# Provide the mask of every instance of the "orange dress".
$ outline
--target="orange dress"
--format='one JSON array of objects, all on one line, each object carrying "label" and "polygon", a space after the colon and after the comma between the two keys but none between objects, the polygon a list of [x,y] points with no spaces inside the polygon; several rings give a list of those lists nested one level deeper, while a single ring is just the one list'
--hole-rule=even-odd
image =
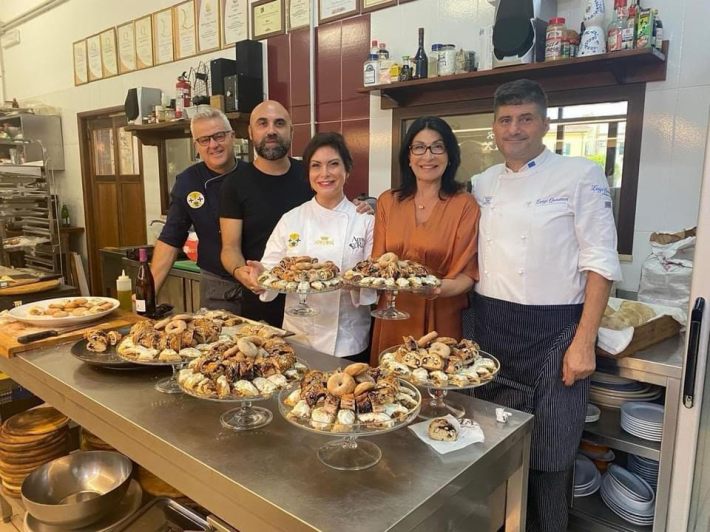
[{"label": "orange dress", "polygon": [[[402,259],[414,260],[426,266],[433,274],[442,279],[451,279],[462,273],[474,280],[478,279],[477,247],[478,225],[480,210],[472,195],[462,192],[437,202],[428,220],[420,225],[416,221],[416,206],[412,196],[400,202],[390,189],[378,198],[374,234],[373,257],[378,257],[386,252],[394,252]],[[399,292],[396,301],[397,308],[410,313],[410,319],[396,321],[375,319],[370,364],[377,365],[379,353],[388,347],[402,343],[402,336],[410,335],[416,338],[434,330],[445,336],[460,338],[462,334],[461,312],[468,306],[468,294],[430,300],[411,293]],[[385,297],[380,297],[380,309],[385,305]]]}]

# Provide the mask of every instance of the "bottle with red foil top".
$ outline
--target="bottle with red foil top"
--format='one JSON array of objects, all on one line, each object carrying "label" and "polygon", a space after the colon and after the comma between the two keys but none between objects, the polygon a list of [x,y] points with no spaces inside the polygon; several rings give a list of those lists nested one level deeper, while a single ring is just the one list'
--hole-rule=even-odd
[{"label": "bottle with red foil top", "polygon": [[140,263],[137,274],[135,291],[136,313],[142,316],[150,317],[154,315],[156,310],[156,298],[154,280],[148,262],[148,254],[146,248],[139,248],[139,257]]},{"label": "bottle with red foil top", "polygon": [[187,78],[187,73],[183,72],[181,76],[178,77],[176,85],[175,115],[176,118],[183,118],[185,108],[191,106],[191,86]]}]

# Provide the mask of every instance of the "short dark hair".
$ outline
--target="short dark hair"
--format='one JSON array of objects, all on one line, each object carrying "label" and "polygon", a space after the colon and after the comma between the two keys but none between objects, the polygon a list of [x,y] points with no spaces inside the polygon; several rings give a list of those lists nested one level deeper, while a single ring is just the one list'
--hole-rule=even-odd
[{"label": "short dark hair", "polygon": [[311,160],[316,151],[322,147],[330,147],[337,151],[343,162],[345,169],[348,173],[352,170],[353,160],[348,148],[342,135],[334,132],[318,133],[312,137],[308,144],[305,148],[303,154],[303,159],[305,166],[307,176]]},{"label": "short dark hair", "polygon": [[416,119],[409,128],[402,142],[399,154],[399,161],[401,180],[401,185],[395,192],[399,202],[414,195],[417,189],[416,178],[409,164],[410,147],[414,138],[420,131],[427,129],[437,132],[442,137],[448,157],[448,164],[442,176],[440,192],[440,197],[453,196],[462,189],[462,184],[455,181],[455,177],[461,162],[460,148],[456,137],[448,123],[439,117],[425,116]]},{"label": "short dark hair", "polygon": [[535,81],[527,79],[520,79],[500,85],[495,92],[494,97],[494,111],[496,115],[499,107],[505,105],[510,105],[535,104],[538,108],[542,117],[546,117],[548,103],[546,94],[540,85]]}]

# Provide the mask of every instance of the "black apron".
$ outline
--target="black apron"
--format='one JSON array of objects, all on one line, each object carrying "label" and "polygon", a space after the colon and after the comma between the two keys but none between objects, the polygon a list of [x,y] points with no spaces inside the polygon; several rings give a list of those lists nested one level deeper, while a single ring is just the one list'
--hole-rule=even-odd
[{"label": "black apron", "polygon": [[474,298],[474,338],[483,350],[498,358],[502,367],[493,381],[475,390],[476,397],[535,415],[532,437],[530,468],[539,471],[565,471],[573,466],[585,421],[589,386],[589,378],[577,382],[569,388],[563,384],[561,374],[563,357],[573,338],[582,312],[583,304],[557,305],[521,305],[476,294]]}]

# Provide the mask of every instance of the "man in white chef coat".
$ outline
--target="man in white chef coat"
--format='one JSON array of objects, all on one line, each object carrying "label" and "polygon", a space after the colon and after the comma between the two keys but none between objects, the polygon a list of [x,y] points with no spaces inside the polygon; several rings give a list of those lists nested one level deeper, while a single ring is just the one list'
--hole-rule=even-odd
[{"label": "man in white chef coat", "polygon": [[495,381],[477,391],[476,396],[534,414],[530,468],[527,530],[566,531],[570,475],[584,424],[589,387],[589,376],[595,369],[595,341],[612,282],[621,278],[611,196],[602,167],[582,157],[563,157],[547,150],[542,141],[549,128],[546,95],[536,81],[518,80],[500,86],[495,93],[493,130],[498,148],[506,161],[472,177],[473,192],[481,208],[479,235],[480,282],[476,285],[473,305],[475,336],[482,349],[499,357],[502,367]]}]

